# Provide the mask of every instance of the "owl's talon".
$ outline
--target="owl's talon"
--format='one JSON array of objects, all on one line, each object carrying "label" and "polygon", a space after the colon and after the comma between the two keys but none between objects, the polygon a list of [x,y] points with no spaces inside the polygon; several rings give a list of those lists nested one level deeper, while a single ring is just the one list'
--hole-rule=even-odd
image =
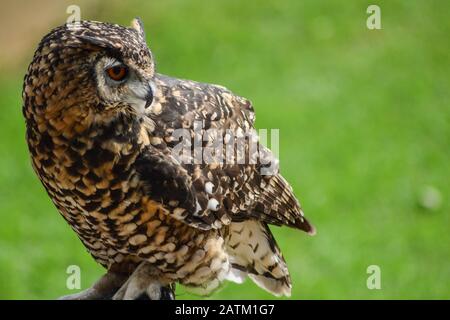
[{"label": "owl's talon", "polygon": [[101,298],[97,298],[98,296],[98,292],[92,288],[88,288],[88,289],[82,291],[74,294],[66,295],[59,297],[58,300],[104,300]]},{"label": "owl's talon", "polygon": [[81,292],[74,294],[63,296],[57,299],[60,300],[107,300],[111,299],[116,292],[123,284],[126,281],[127,277],[125,274],[116,273],[114,272],[108,271],[105,275],[100,278],[93,286]]},{"label": "owl's talon", "polygon": [[161,293],[160,300],[175,300],[175,285],[171,286],[163,287],[162,286],[160,291]]},{"label": "owl's talon", "polygon": [[165,285],[159,281],[153,267],[145,262],[140,264],[129,278],[115,294],[112,299],[117,300],[174,300],[174,287],[169,285]]}]

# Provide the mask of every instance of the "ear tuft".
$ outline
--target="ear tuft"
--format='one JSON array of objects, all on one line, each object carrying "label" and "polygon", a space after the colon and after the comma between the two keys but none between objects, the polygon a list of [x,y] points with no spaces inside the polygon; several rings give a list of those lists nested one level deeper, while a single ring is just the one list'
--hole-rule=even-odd
[{"label": "ear tuft", "polygon": [[144,27],[142,21],[139,17],[137,17],[131,21],[131,27],[137,31],[144,41],[145,41],[145,36]]}]

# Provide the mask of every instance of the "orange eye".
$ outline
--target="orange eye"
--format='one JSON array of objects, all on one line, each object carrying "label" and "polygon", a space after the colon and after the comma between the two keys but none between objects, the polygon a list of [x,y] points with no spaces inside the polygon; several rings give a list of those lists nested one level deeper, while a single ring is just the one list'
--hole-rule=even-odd
[{"label": "orange eye", "polygon": [[107,73],[110,78],[115,81],[120,81],[124,79],[127,75],[128,74],[128,70],[125,66],[121,65],[116,65],[118,66],[114,66],[107,69],[106,70]]}]

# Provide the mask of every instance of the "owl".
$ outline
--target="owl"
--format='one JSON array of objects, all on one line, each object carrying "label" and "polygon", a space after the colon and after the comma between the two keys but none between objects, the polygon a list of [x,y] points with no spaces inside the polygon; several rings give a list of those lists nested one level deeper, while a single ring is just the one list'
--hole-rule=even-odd
[{"label": "owl", "polygon": [[[26,138],[33,168],[55,206],[77,235],[93,258],[108,271],[90,288],[65,299],[174,299],[174,286],[178,283],[201,295],[210,294],[226,280],[242,283],[247,276],[263,289],[277,296],[290,296],[291,282],[286,263],[268,225],[286,226],[302,230],[312,235],[316,230],[305,218],[291,187],[278,171],[277,160],[267,148],[260,144],[254,133],[254,110],[250,102],[221,86],[174,78],[157,73],[153,56],[147,45],[141,20],[135,19],[129,27],[100,22],[86,21],[57,27],[42,39],[25,76],[23,90],[23,113],[26,123]],[[201,157],[213,145],[210,160]],[[221,159],[216,151],[226,150],[227,160]],[[241,148],[233,142],[235,137],[241,137]],[[267,175],[267,167],[275,168]]]}]

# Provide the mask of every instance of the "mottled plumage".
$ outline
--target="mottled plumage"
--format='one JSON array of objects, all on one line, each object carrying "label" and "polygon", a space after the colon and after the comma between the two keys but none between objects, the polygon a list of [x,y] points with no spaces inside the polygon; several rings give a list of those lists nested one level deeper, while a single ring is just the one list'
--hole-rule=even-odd
[{"label": "mottled plumage", "polygon": [[[25,77],[23,94],[28,143],[34,169],[58,209],[96,260],[111,272],[126,275],[127,281],[116,298],[130,297],[130,290],[123,295],[142,271],[148,275],[147,288],[155,281],[162,287],[178,282],[203,293],[210,293],[225,279],[241,282],[247,274],[260,286],[277,295],[290,295],[291,285],[287,267],[267,224],[284,225],[300,229],[312,234],[314,230],[305,218],[289,184],[279,174],[261,175],[261,168],[274,160],[270,151],[261,146],[263,156],[252,154],[256,162],[243,164],[197,163],[189,156],[190,163],[180,162],[172,153],[179,142],[174,136],[174,129],[185,128],[194,139],[196,124],[202,124],[203,132],[212,129],[226,130],[250,132],[254,125],[254,110],[249,101],[220,86],[172,78],[156,73],[152,55],[147,46],[140,22],[135,20],[132,28],[97,22],[82,22],[78,25],[65,25],[52,30],[41,42]],[[125,80],[112,80],[126,71]],[[213,141],[204,141],[203,146],[211,145]],[[140,273],[135,270],[142,265]]]}]

